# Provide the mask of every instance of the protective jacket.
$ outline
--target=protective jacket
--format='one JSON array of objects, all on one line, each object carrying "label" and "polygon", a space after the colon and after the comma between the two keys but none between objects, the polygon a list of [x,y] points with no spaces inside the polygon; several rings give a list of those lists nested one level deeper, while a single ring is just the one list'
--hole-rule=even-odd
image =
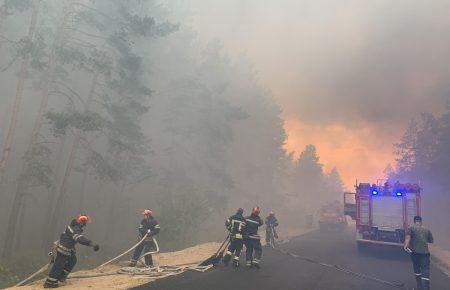
[{"label": "protective jacket", "polygon": [[275,216],[274,215],[270,215],[266,218],[265,222],[266,226],[271,227],[277,227],[279,225],[277,220]]},{"label": "protective jacket", "polygon": [[236,213],[236,214],[232,216],[226,220],[225,225],[229,231],[232,237],[238,238],[242,239],[246,224],[246,220],[241,213]]},{"label": "protective jacket", "polygon": [[69,256],[75,252],[75,244],[79,243],[86,246],[92,246],[92,241],[88,239],[82,234],[83,232],[82,226],[74,219],[73,219],[70,224],[60,236],[59,242],[57,244],[57,251],[62,254]]},{"label": "protective jacket", "polygon": [[250,216],[246,217],[246,221],[245,234],[246,237],[252,239],[260,239],[260,237],[258,234],[258,228],[263,225],[263,222],[259,215],[251,214]]},{"label": "protective jacket", "polygon": [[160,232],[160,227],[157,221],[153,218],[150,219],[144,218],[141,222],[138,229],[140,238],[144,237],[147,232],[150,231],[149,235],[147,236],[146,240],[152,240],[152,237],[156,235]]}]

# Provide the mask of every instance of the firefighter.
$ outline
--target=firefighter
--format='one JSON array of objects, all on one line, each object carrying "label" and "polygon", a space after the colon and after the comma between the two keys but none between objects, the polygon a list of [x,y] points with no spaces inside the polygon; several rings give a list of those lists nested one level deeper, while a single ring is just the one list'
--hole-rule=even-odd
[{"label": "firefighter", "polygon": [[430,253],[428,247],[428,243],[433,243],[434,239],[432,234],[430,230],[426,229],[422,224],[422,218],[419,216],[414,216],[414,225],[410,226],[407,231],[405,239],[404,246],[405,251],[411,253],[411,259],[413,264],[413,268],[415,276],[418,289],[423,290],[430,290]]},{"label": "firefighter", "polygon": [[239,267],[239,261],[241,252],[243,245],[243,232],[245,228],[246,222],[245,224],[245,219],[243,215],[244,210],[241,208],[239,208],[235,215],[231,216],[230,218],[226,220],[225,225],[230,233],[230,244],[225,255],[223,259],[224,264],[227,265],[231,259],[234,253],[233,264],[234,267]]},{"label": "firefighter", "polygon": [[246,247],[246,266],[250,268],[253,266],[259,269],[260,267],[260,262],[262,255],[262,248],[260,238],[258,234],[258,228],[263,225],[263,222],[259,215],[260,213],[260,208],[258,207],[253,208],[250,216],[246,217],[246,222],[244,242]]},{"label": "firefighter", "polygon": [[99,251],[99,245],[94,243],[83,235],[83,229],[89,221],[89,217],[87,215],[81,214],[71,221],[70,225],[66,227],[65,231],[60,235],[60,239],[56,244],[56,257],[54,257],[54,263],[44,284],[44,288],[58,288],[58,282],[65,282],[67,277],[74,267],[77,261],[75,247],[77,243],[87,246],[92,247],[94,251]]},{"label": "firefighter", "polygon": [[[143,212],[144,217],[140,224],[138,229],[140,241],[147,233],[145,240],[138,245],[135,250],[131,261],[129,265],[131,267],[135,267],[140,256],[142,252],[147,253],[154,249],[155,249],[155,245],[153,241],[153,237],[159,233],[160,227],[158,223],[154,218],[151,210],[147,209]],[[153,255],[149,254],[145,256],[145,266],[153,266],[153,261],[152,256]]]},{"label": "firefighter", "polygon": [[278,239],[278,237],[277,233],[275,229],[279,224],[274,212],[272,211],[271,210],[265,221],[266,229],[266,246],[269,246],[270,244],[270,240],[272,233],[274,239]]}]

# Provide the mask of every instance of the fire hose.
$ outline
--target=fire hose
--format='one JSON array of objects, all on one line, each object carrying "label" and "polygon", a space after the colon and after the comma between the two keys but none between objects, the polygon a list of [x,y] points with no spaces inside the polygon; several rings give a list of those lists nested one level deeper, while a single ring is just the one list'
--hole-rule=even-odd
[{"label": "fire hose", "polygon": [[[140,240],[134,245],[129,249],[123,253],[112,259],[108,261],[97,267],[98,268],[104,267],[105,266],[119,259],[133,250],[137,247],[143,242],[144,242],[147,237],[149,234],[150,233],[146,233],[142,238],[141,240]],[[157,245],[156,239],[152,238],[156,245]],[[159,249],[158,247],[158,251],[159,253]]]},{"label": "fire hose", "polygon": [[279,252],[289,256],[293,258],[305,261],[341,272],[363,279],[368,280],[382,284],[395,288],[405,290],[414,290],[414,288],[409,288],[402,283],[391,282],[361,273],[356,272],[334,264],[329,264],[318,261],[311,258],[306,257],[291,253],[278,248],[274,249]]},{"label": "fire hose", "polygon": [[[17,287],[22,286],[47,270],[53,262],[54,256],[54,248],[48,255],[52,257],[52,261],[46,264],[37,271],[28,277],[17,284],[14,286]],[[97,268],[99,268],[103,267],[119,259],[133,250],[141,244],[147,237],[149,233],[146,233],[141,240],[140,240],[128,250],[116,257],[104,263]],[[143,255],[140,259],[144,257],[145,255],[159,252],[159,247],[157,241],[153,238],[152,238],[154,243],[155,243],[157,249],[156,252],[146,253],[148,254]],[[54,246],[56,242],[55,241]]]},{"label": "fire hose", "polygon": [[36,272],[14,286],[15,287],[23,286],[26,283],[47,270],[51,263],[52,262],[49,262],[41,268]]}]

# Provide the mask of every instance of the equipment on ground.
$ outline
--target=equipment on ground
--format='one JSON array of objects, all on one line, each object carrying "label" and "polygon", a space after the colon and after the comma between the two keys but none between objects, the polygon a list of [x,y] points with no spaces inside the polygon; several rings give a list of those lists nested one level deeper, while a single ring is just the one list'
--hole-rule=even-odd
[{"label": "equipment on ground", "polygon": [[405,237],[405,233],[408,227],[413,224],[414,216],[421,215],[421,189],[419,185],[406,183],[406,184],[398,182],[392,185],[387,182],[382,185],[380,181],[378,184],[361,183],[355,186],[357,192],[353,193],[344,193],[344,212],[356,221],[356,239],[359,250],[364,250],[367,245],[374,244],[388,246],[395,246],[402,247]]},{"label": "equipment on ground", "polygon": [[210,257],[199,264],[199,266],[217,265],[222,260],[224,252],[227,248],[230,242],[230,235],[228,235],[219,248],[216,252],[215,254],[214,254]]},{"label": "equipment on ground", "polygon": [[332,201],[334,202],[329,202],[325,204],[320,208],[318,212],[319,216],[318,224],[321,231],[334,230],[343,230],[347,226],[347,222],[346,217],[344,213],[342,204],[338,201]]}]

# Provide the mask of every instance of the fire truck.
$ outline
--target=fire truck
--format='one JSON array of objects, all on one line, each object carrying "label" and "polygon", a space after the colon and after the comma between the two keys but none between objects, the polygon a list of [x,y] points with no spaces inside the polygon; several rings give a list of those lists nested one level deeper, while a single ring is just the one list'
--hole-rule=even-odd
[{"label": "fire truck", "polygon": [[365,249],[367,245],[374,244],[389,246],[402,246],[405,238],[405,233],[408,227],[413,224],[413,218],[421,213],[421,189],[419,185],[415,184],[403,184],[398,182],[394,184],[384,183],[378,182],[377,184],[361,183],[355,186],[357,192],[353,193],[348,192],[344,193],[344,212],[356,221],[356,239],[359,251]]},{"label": "fire truck", "polygon": [[343,230],[347,225],[347,221],[343,211],[342,203],[338,201],[332,201],[334,202],[329,202],[322,205],[318,212],[319,216],[318,225],[319,223],[319,229],[323,231],[330,230]]}]

